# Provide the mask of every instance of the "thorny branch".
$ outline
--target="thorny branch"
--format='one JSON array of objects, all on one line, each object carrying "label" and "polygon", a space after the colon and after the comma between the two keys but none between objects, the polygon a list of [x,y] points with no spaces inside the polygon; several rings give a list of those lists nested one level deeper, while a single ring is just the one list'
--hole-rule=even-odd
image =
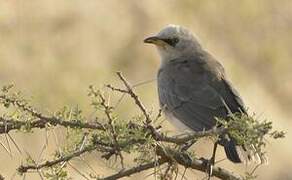
[{"label": "thorny branch", "polygon": [[104,113],[105,113],[108,120],[109,130],[112,137],[114,147],[116,152],[120,158],[122,167],[124,168],[124,159],[122,155],[120,147],[117,139],[118,137],[118,136],[115,129],[114,124],[113,126],[114,121],[111,115],[112,107],[106,104],[106,101],[104,97],[100,94],[98,94],[100,99],[101,99],[101,107],[102,105],[104,109]]},{"label": "thorny branch", "polygon": [[115,180],[124,177],[130,176],[137,173],[150,169],[154,168],[155,167],[163,164],[167,162],[168,161],[162,160],[161,159],[157,161],[154,161],[144,164],[139,165],[128,169],[124,170],[112,175],[102,178],[99,179],[101,180]]},{"label": "thorny branch", "polygon": [[103,148],[105,147],[97,146],[89,146],[85,147],[81,150],[76,151],[70,154],[59,158],[55,160],[49,161],[44,162],[46,163],[31,165],[21,165],[18,169],[19,172],[21,173],[25,173],[29,170],[37,170],[46,167],[50,167],[63,162],[67,162],[76,157],[78,157],[85,153],[90,152],[94,150],[108,151],[108,149]]},{"label": "thorny branch", "polygon": [[132,97],[136,104],[142,112],[146,119],[146,124],[150,124],[152,121],[145,107],[142,103],[139,98],[134,92],[129,83],[123,76],[121,72],[117,72],[117,74],[120,79],[124,84],[127,89],[127,94],[128,94]]},{"label": "thorny branch", "polygon": [[8,133],[13,130],[19,130],[22,128],[21,127],[29,125],[31,129],[32,128],[40,128],[40,129],[44,128],[48,125],[51,126],[55,126],[59,125],[60,126],[73,128],[88,129],[97,130],[101,130],[104,128],[100,125],[101,124],[76,121],[68,121],[56,118],[57,117],[50,117],[42,116],[42,118],[37,120],[31,121],[29,122],[11,119],[5,119],[4,117],[0,117],[0,134]]},{"label": "thorny branch", "polygon": [[0,101],[3,102],[11,104],[23,111],[24,111],[30,114],[35,118],[38,120],[30,121],[21,121],[13,119],[7,119],[3,117],[0,117],[0,134],[7,133],[12,130],[17,130],[21,129],[21,127],[29,125],[31,129],[32,128],[44,128],[47,126],[45,125],[57,126],[57,125],[65,127],[76,128],[87,129],[102,130],[103,128],[100,124],[96,123],[91,123],[79,121],[78,120],[72,121],[68,121],[58,118],[54,116],[47,116],[41,113],[36,111],[33,107],[22,101],[12,97],[10,97],[5,94],[1,95],[0,96]]},{"label": "thorny branch", "polygon": [[[91,123],[85,122],[81,120],[63,120],[62,118],[54,116],[47,116],[37,111],[25,102],[14,97],[10,97],[7,93],[0,95],[0,104],[10,104],[31,115],[34,119],[29,121],[16,119],[12,117],[0,117],[0,134],[8,133],[13,130],[19,130],[26,125],[32,128],[42,128],[58,126],[74,129],[79,129],[83,130],[90,129],[90,142],[84,143],[80,149],[74,150],[69,153],[57,157],[53,160],[49,160],[43,163],[33,163],[23,164],[17,169],[20,173],[24,174],[31,170],[39,171],[44,168],[49,168],[67,162],[84,154],[94,151],[101,153],[101,157],[107,160],[116,154],[121,161],[122,170],[118,172],[100,179],[107,180],[117,179],[129,176],[150,169],[156,168],[166,163],[169,165],[175,164],[180,165],[186,168],[194,169],[205,173],[207,169],[207,160],[203,158],[191,157],[185,152],[174,148],[192,140],[204,137],[220,135],[226,133],[229,129],[225,127],[211,129],[206,131],[187,133],[177,136],[169,136],[157,130],[153,124],[161,115],[161,109],[157,116],[153,119],[129,83],[119,71],[117,75],[126,89],[117,88],[111,85],[106,85],[110,90],[129,95],[139,109],[142,113],[144,119],[143,123],[129,121],[124,123],[122,126],[116,122],[116,118],[112,114],[114,108],[108,104],[105,97],[98,91],[94,91],[91,86],[90,88],[94,98],[99,99],[99,104],[107,120],[102,123],[96,121]],[[130,153],[134,147],[140,148],[144,147],[152,147],[157,158],[149,160],[148,162],[141,162],[130,168],[124,168],[124,158],[121,153]],[[234,179],[238,180],[243,179],[243,177],[228,170],[217,166],[212,166],[212,175],[221,179]],[[138,132],[144,134],[138,137],[134,134]],[[152,139],[154,142],[149,141],[149,134]],[[126,128],[126,134],[121,130]],[[168,146],[169,144],[175,146]],[[150,148],[149,151],[153,150]]]}]

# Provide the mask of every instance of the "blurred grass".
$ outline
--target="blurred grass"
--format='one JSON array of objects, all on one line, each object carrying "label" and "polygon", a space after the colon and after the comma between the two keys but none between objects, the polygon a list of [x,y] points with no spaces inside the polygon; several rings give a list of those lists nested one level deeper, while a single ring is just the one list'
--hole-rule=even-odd
[{"label": "blurred grass", "polygon": [[[286,0],[279,1],[273,0],[255,0],[235,1],[231,0],[217,1],[208,0],[162,1],[149,0],[139,1],[131,0],[122,2],[117,0],[100,1],[94,0],[85,1],[77,0],[68,1],[60,0],[0,0],[0,86],[12,82],[28,95],[32,95],[35,103],[44,111],[59,109],[63,104],[78,105],[86,109],[90,103],[86,97],[87,88],[90,83],[100,85],[110,82],[116,82],[114,72],[120,70],[133,84],[139,82],[155,78],[159,63],[158,56],[153,47],[144,45],[142,41],[146,36],[158,32],[161,28],[170,23],[183,25],[195,32],[204,46],[212,52],[224,65],[228,74],[243,97],[251,111],[274,121],[275,127],[280,128],[288,132],[287,139],[277,142],[271,142],[268,148],[270,156],[270,165],[259,169],[260,179],[288,179],[292,177],[287,167],[292,165],[292,160],[290,150],[292,146],[289,140],[292,124],[290,120],[292,104],[292,73],[291,68],[292,48],[292,1]],[[44,137],[43,132],[38,132],[36,136],[13,134],[16,140],[29,151],[35,153],[40,152]],[[154,109],[158,107],[155,82],[136,88],[147,106]],[[0,147],[0,162],[12,162],[8,165],[0,164],[0,173],[10,178],[15,171],[15,164],[20,162],[22,156],[18,155],[11,159]],[[132,113],[127,103],[122,103],[121,112]],[[224,165],[245,170],[244,167],[225,162]],[[209,148],[200,146],[198,151],[205,153]],[[97,172],[103,174],[104,168],[98,168]],[[4,137],[0,137],[1,142],[5,142]],[[49,149],[47,154],[53,153]],[[78,174],[73,174],[78,179]]]}]

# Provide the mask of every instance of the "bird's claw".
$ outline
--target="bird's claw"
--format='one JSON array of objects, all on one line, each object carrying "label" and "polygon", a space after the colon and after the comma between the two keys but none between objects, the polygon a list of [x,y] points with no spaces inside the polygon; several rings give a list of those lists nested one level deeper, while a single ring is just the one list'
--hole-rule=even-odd
[{"label": "bird's claw", "polygon": [[208,176],[208,180],[210,180],[210,179],[212,175],[213,169],[215,162],[214,163],[214,158],[209,159],[201,158],[200,159],[202,162],[203,160],[203,163],[206,168],[205,172],[206,172]]},{"label": "bird's claw", "polygon": [[212,158],[208,161],[206,170],[208,175],[208,180],[210,180],[210,179],[212,175],[213,168],[214,164],[214,160],[213,162]]}]

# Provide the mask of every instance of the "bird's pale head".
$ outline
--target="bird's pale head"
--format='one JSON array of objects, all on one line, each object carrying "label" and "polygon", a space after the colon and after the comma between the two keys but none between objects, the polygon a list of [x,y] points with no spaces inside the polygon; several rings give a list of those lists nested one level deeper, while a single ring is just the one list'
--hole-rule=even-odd
[{"label": "bird's pale head", "polygon": [[145,43],[148,43],[155,44],[157,48],[163,62],[166,62],[170,60],[182,57],[189,57],[201,50],[201,47],[199,43],[195,37],[194,37],[190,31],[183,27],[176,25],[168,25],[160,31],[157,35],[149,37],[144,40]]}]

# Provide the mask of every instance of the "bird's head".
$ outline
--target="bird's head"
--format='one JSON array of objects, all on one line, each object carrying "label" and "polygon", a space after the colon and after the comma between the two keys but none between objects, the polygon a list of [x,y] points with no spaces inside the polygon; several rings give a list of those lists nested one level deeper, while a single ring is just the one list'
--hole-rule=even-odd
[{"label": "bird's head", "polygon": [[168,25],[160,31],[157,35],[149,37],[144,40],[145,43],[150,43],[156,45],[156,46],[161,57],[163,61],[167,61],[178,58],[183,57],[188,57],[201,50],[201,47],[199,43],[195,37],[194,37],[190,31],[183,27],[176,25]]}]

